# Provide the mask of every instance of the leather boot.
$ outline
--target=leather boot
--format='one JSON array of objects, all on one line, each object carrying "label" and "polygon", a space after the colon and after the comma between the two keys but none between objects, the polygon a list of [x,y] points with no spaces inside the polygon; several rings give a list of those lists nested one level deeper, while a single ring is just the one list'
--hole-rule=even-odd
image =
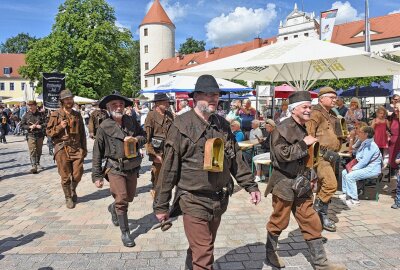
[{"label": "leather boot", "polygon": [[74,181],[71,181],[71,190],[72,200],[75,204],[77,201],[77,196],[76,189],[78,185],[78,183]]},{"label": "leather boot", "polygon": [[325,203],[321,200],[318,198],[315,199],[314,206],[313,206],[315,211],[319,214],[321,221],[323,229],[324,229],[331,232],[335,232],[336,230],[336,226],[334,222],[329,219],[328,215],[328,211],[329,203]]},{"label": "leather boot", "polygon": [[31,156],[30,161],[31,159],[31,164],[32,166],[30,171],[33,175],[34,174],[38,173],[36,162],[37,164],[37,162],[35,154],[34,156]]},{"label": "leather boot", "polygon": [[44,169],[40,164],[40,156],[38,156],[36,162],[36,166],[38,170],[43,170]]},{"label": "leather boot", "polygon": [[75,204],[72,199],[71,194],[71,190],[69,186],[67,185],[62,185],[63,190],[65,195],[66,202],[66,206],[68,209],[72,209],[75,208]]},{"label": "leather boot", "polygon": [[311,256],[311,261],[314,267],[314,269],[319,270],[343,270],[348,269],[343,265],[333,264],[328,261],[324,248],[322,238],[317,239],[306,241],[306,242],[309,248]]},{"label": "leather boot", "polygon": [[135,243],[133,239],[131,238],[130,233],[130,229],[129,229],[127,213],[125,213],[121,215],[117,215],[119,224],[121,231],[121,239],[123,243],[124,246],[129,247],[134,247],[135,245]]},{"label": "leather boot", "polygon": [[280,268],[284,268],[285,266],[284,262],[279,256],[277,252],[278,236],[274,236],[268,232],[267,239],[265,247],[266,247],[266,263],[275,267]]},{"label": "leather boot", "polygon": [[111,216],[111,220],[114,226],[119,226],[119,223],[117,215],[115,208],[115,202],[114,202],[108,206],[108,211],[110,212]]}]

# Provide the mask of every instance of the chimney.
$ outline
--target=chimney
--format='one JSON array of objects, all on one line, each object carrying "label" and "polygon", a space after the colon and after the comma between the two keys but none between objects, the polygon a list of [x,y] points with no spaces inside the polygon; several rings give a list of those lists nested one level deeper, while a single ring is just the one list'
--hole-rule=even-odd
[{"label": "chimney", "polygon": [[176,63],[179,63],[180,58],[180,54],[178,54],[180,53],[176,54]]},{"label": "chimney", "polygon": [[254,49],[259,48],[260,48],[262,43],[262,39],[258,37],[256,38],[254,38],[253,43],[253,47]]},{"label": "chimney", "polygon": [[209,50],[206,50],[206,53],[205,58],[208,58],[209,56]]}]

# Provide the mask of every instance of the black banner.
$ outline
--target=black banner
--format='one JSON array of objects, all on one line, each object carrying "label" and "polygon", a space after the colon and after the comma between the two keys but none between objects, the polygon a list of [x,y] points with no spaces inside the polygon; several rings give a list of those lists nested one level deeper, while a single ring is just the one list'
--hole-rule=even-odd
[{"label": "black banner", "polygon": [[65,90],[65,74],[57,73],[43,73],[43,103],[45,108],[50,109],[58,109],[59,107],[59,98],[61,90]]}]

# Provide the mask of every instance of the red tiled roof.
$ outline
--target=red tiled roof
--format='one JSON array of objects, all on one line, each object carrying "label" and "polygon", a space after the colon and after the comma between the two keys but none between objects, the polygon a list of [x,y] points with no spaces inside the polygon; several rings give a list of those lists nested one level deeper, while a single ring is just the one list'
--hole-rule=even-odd
[{"label": "red tiled roof", "polygon": [[159,1],[160,0],[155,0],[152,5],[148,12],[144,18],[140,25],[141,26],[145,24],[150,24],[154,23],[167,24],[172,26],[175,27],[175,26],[168,16],[164,9]]},{"label": "red tiled roof", "polygon": [[[25,54],[11,54],[3,53],[5,54],[0,54],[0,78],[21,78],[21,76],[18,72],[18,69],[22,66],[26,65],[25,60]],[[4,68],[6,67],[11,67],[12,69],[10,76],[4,74]]]},{"label": "red tiled roof", "polygon": [[252,41],[240,44],[218,48],[206,51],[179,56],[161,60],[153,69],[145,75],[153,75],[163,73],[167,73],[185,69],[194,66],[198,64],[202,64],[244,52],[264,46],[269,45],[272,43],[276,42],[276,37],[266,39],[256,38]]},{"label": "red tiled roof", "polygon": [[[370,27],[371,33],[376,32],[376,34],[371,34],[371,41],[378,40],[400,37],[400,13],[397,13],[373,18],[370,19]],[[341,24],[334,27],[333,33],[331,41],[338,44],[345,45],[360,43],[364,42],[364,37],[363,35],[355,37],[359,33],[364,31],[365,25],[364,20]]]}]

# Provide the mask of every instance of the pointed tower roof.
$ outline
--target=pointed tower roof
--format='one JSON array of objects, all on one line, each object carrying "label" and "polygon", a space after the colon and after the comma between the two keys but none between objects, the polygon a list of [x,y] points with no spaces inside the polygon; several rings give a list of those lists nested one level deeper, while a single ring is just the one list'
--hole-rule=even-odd
[{"label": "pointed tower roof", "polygon": [[161,4],[159,0],[155,0],[152,5],[148,12],[141,23],[140,26],[147,24],[155,24],[153,23],[172,25],[175,29],[175,26],[168,16]]}]

